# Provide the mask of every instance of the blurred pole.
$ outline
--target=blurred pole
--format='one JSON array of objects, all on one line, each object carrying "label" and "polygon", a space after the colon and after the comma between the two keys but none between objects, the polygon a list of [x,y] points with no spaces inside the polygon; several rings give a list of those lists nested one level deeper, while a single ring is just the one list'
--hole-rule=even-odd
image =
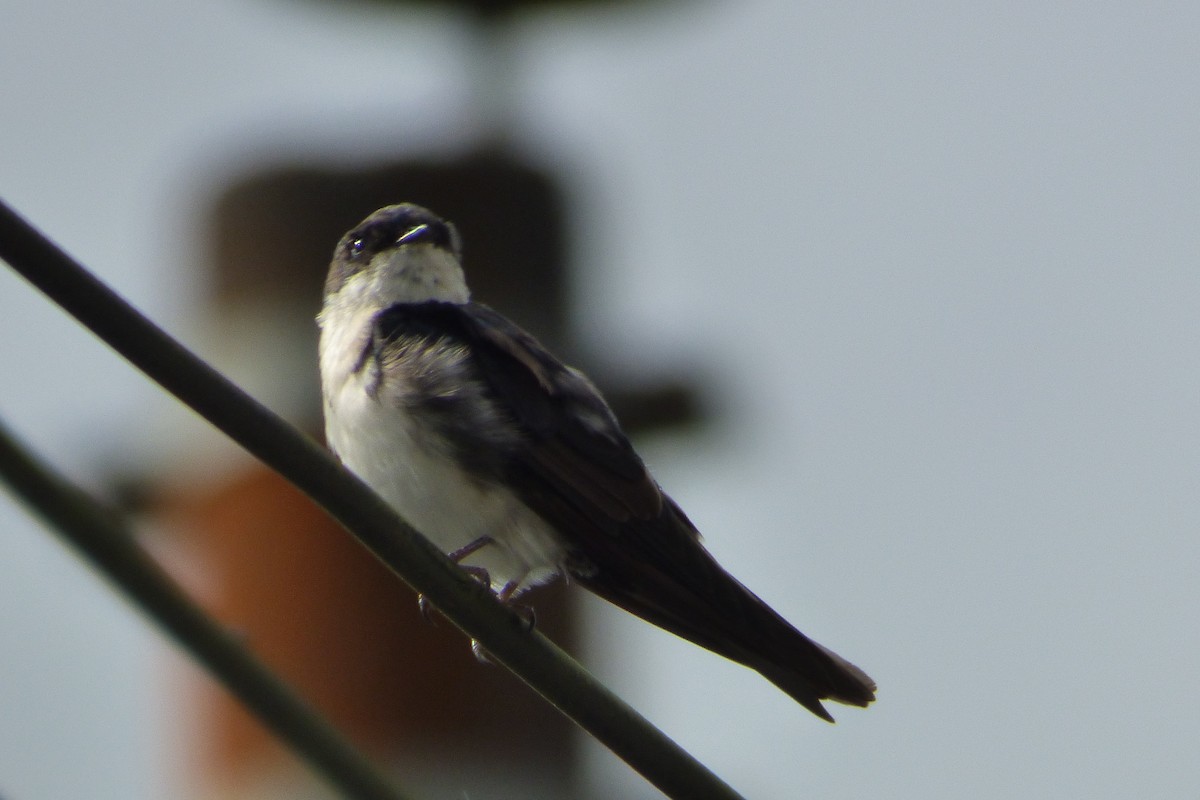
[{"label": "blurred pole", "polygon": [[[575,728],[508,674],[475,661],[464,638],[447,625],[431,626],[421,619],[412,593],[280,478],[257,466],[230,462],[197,482],[162,475],[154,502],[159,519],[203,565],[212,612],[245,635],[250,646],[368,751],[394,763],[409,790],[433,797],[581,797],[575,778],[578,739]],[[315,316],[331,251],[342,234],[379,206],[405,201],[418,203],[453,221],[464,235],[466,266],[475,297],[509,315],[569,360],[576,360],[570,334],[563,193],[555,177],[504,148],[514,84],[505,24],[522,0],[464,2],[477,24],[474,51],[479,147],[445,159],[392,161],[357,170],[310,163],[280,164],[242,176],[221,194],[212,215],[212,314],[221,367],[267,403],[314,433],[320,429]],[[223,797],[296,797],[300,771],[237,705],[207,686],[193,696],[192,744],[202,794]],[[695,421],[695,397],[685,379],[629,388],[619,375],[596,374],[629,431]],[[570,593],[555,585],[532,593],[539,627],[570,651],[576,633]]]},{"label": "blurred pole", "polygon": [[[511,676],[475,660],[465,639],[446,624],[431,626],[418,614],[416,596],[278,476],[256,466],[231,465],[229,471],[182,490],[165,486],[158,499],[159,519],[198,555],[209,577],[212,612],[247,636],[248,643],[367,750],[393,762],[414,792],[426,788],[431,795],[554,797],[578,795],[572,783],[577,740],[573,727]],[[466,233],[468,251],[478,263],[471,276],[481,296],[491,294],[543,333],[561,340],[565,324],[562,223],[557,195],[544,177],[499,155],[476,154],[443,164],[395,164],[359,173],[294,167],[250,177],[225,192],[214,213],[214,315],[218,331],[228,334],[226,357],[242,362],[229,366],[272,406],[295,409],[301,425],[319,430],[314,317],[330,252],[340,235],[376,207],[404,199],[426,204],[456,221]],[[226,797],[276,786],[291,792],[289,763],[267,734],[239,706],[215,690],[204,689],[196,698],[196,746],[201,784],[213,784]],[[535,595],[540,629],[569,648],[572,637],[570,603],[560,587],[548,587]],[[279,339],[278,330],[305,333]]]}]

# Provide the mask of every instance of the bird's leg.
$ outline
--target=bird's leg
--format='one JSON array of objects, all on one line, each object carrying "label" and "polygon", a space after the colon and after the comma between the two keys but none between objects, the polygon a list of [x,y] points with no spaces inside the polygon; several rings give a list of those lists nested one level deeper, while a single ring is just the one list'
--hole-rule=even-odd
[{"label": "bird's leg", "polygon": [[510,581],[505,584],[497,594],[497,599],[503,604],[508,605],[509,601],[515,593],[519,585],[519,581]]},{"label": "bird's leg", "polygon": [[[486,546],[495,543],[491,536],[484,535],[458,549],[446,555],[452,561],[471,576],[490,589],[491,583],[490,576],[487,570],[481,567],[471,566],[465,566],[461,564],[464,559]],[[424,594],[418,594],[418,608],[423,618],[427,621],[431,621],[431,605]]]},{"label": "bird's leg", "polygon": [[490,544],[494,544],[494,539],[488,535],[484,535],[456,550],[449,553],[447,557],[456,564],[460,564],[462,560],[476,552],[485,546]]},{"label": "bird's leg", "polygon": [[[492,537],[485,535],[448,554],[448,558],[486,587],[491,588],[491,576],[485,568],[471,565],[461,565],[463,560],[487,545],[495,543]],[[533,631],[536,621],[536,614],[532,607],[511,602],[520,587],[520,580],[513,580],[506,583],[495,595],[498,601],[512,610],[525,621],[527,631]],[[477,640],[471,639],[471,649],[477,660],[483,663],[491,663],[483,647]],[[418,597],[418,606],[422,615],[427,621],[431,620],[431,604],[421,593]]]}]

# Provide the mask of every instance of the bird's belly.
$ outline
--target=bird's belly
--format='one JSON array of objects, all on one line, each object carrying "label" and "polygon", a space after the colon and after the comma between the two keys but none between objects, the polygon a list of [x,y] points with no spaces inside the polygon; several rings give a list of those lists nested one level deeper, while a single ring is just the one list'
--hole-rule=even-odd
[{"label": "bird's belly", "polygon": [[326,436],[344,464],[383,497],[402,517],[440,549],[449,554],[486,536],[494,541],[463,559],[461,563],[485,569],[496,592],[513,581],[524,589],[558,575],[566,553],[560,537],[506,487],[470,474],[459,466],[432,430],[422,428],[410,414],[378,402],[351,378],[326,409]]}]

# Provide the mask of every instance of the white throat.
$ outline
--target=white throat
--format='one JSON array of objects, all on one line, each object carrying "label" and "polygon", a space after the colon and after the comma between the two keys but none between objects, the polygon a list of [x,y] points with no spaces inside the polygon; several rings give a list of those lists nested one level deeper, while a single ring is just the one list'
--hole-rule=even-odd
[{"label": "white throat", "polygon": [[321,329],[320,348],[321,371],[325,381],[344,379],[361,352],[371,321],[376,313],[395,304],[430,302],[467,303],[471,297],[461,266],[456,258],[445,249],[424,245],[416,245],[389,250],[375,255],[367,267],[347,278],[337,292],[326,297],[317,321]]},{"label": "white throat", "polygon": [[[327,297],[318,319],[321,329],[319,351],[327,440],[344,464],[370,485],[407,520],[444,552],[453,552],[487,535],[494,543],[469,556],[464,563],[486,569],[494,591],[519,591],[556,575],[566,555],[560,536],[509,489],[469,473],[449,454],[449,445],[410,408],[407,400],[421,398],[411,392],[411,371],[420,365],[395,361],[386,372],[363,368],[375,318],[380,311],[398,303],[467,302],[470,296],[458,260],[444,249],[423,245],[408,245],[377,254],[365,269],[346,278],[337,291]],[[463,383],[467,396],[476,392],[461,358],[448,358],[433,367],[449,371]]]}]

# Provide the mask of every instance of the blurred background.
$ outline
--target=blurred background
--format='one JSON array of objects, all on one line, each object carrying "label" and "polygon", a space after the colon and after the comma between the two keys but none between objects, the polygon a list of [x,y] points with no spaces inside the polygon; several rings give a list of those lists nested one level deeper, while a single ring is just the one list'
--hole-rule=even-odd
[{"label": "blurred background", "polygon": [[[773,0],[551,4],[484,23],[450,6],[230,0],[193,4],[119,0],[104,4],[0,2],[0,195],[136,305],[278,410],[311,427],[316,358],[302,347],[321,299],[317,274],[339,231],[383,202],[444,196],[467,241],[467,274],[498,304],[600,376],[632,408],[659,408],[638,426],[639,449],[726,567],[805,631],[862,666],[879,682],[879,701],[867,711],[833,707],[838,725],[820,723],[757,676],[573,591],[557,634],[598,676],[748,797],[1177,797],[1195,792],[1200,734],[1199,531],[1200,163],[1200,11],[1190,4],[908,3],[866,8]],[[322,796],[319,784],[216,712],[221,694],[88,569],[6,498],[0,508],[0,791],[6,799]],[[230,493],[257,485],[253,464],[5,269],[0,271],[0,418],[81,483],[144,509],[147,542],[194,592],[237,624],[229,564],[260,563],[297,602],[239,600],[301,628],[340,591],[273,566],[300,523],[282,520],[259,550],[203,549],[196,527],[232,532]],[[369,685],[441,701],[400,728],[362,725],[355,734],[406,769],[445,763],[411,782],[438,796],[657,796],[602,748],[530,710],[510,713],[532,732],[514,755],[493,731],[460,741],[452,725],[430,728],[460,696],[440,669],[398,680],[385,669]],[[409,602],[394,598],[392,659],[426,663],[402,646],[421,624]],[[308,272],[258,283],[270,255],[289,265],[298,238],[313,239]],[[497,688],[459,714],[522,690],[494,675]],[[508,252],[488,264],[471,243],[491,239]],[[528,261],[546,273],[511,273]],[[385,197],[395,185],[419,196]]]}]

